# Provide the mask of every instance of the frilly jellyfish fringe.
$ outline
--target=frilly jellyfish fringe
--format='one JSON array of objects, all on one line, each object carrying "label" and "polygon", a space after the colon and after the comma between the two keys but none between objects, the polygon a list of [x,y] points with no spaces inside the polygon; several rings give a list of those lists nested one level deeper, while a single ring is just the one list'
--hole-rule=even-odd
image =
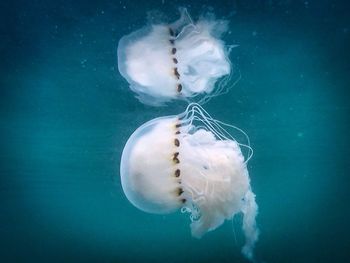
[{"label": "frilly jellyfish fringe", "polygon": [[[192,235],[199,238],[204,234],[217,228],[226,220],[231,220],[236,214],[243,213],[243,223],[242,227],[246,241],[242,251],[248,258],[252,259],[254,245],[258,237],[258,232],[255,220],[258,208],[250,184],[250,180],[246,164],[253,154],[248,137],[243,131],[236,127],[214,119],[197,103],[191,103],[183,113],[178,115],[156,118],[142,125],[131,135],[124,148],[121,161],[121,180],[123,189],[129,201],[138,208],[147,212],[161,214],[170,213],[180,209],[181,212],[190,214]],[[246,140],[245,144],[238,142],[227,129],[237,132],[242,133]],[[243,148],[246,153],[246,158],[242,152]]]},{"label": "frilly jellyfish fringe", "polygon": [[227,92],[237,82],[240,77],[239,71],[233,73],[232,66],[228,57],[229,53],[233,46],[228,46],[219,38],[228,28],[226,20],[217,20],[209,16],[200,18],[198,21],[194,22],[184,7],[180,9],[181,17],[171,24],[163,23],[151,24],[124,37],[118,43],[118,67],[121,74],[128,82],[131,90],[137,94],[137,98],[143,103],[155,106],[160,106],[172,100],[181,99],[188,102],[195,101],[200,104],[204,104],[211,98]]}]

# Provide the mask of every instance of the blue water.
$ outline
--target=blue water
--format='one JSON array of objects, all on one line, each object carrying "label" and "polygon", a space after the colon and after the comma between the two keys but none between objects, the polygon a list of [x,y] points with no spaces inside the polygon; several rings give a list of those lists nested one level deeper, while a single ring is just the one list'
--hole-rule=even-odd
[{"label": "blue water", "polygon": [[155,117],[183,112],[185,104],[172,104],[168,107],[156,108],[140,104],[128,88],[128,83],[118,74],[116,53],[118,40],[124,35],[143,26],[150,10],[162,11],[170,21],[177,19],[177,6],[186,6],[195,18],[210,6],[218,17],[230,18],[230,33],[224,36],[225,42],[240,45],[231,52],[231,61],[241,70],[242,80],[227,94],[212,100],[204,106],[214,117],[242,128],[249,134],[255,154],[249,165],[250,176],[259,207],[258,223],[261,233],[256,250],[257,258],[264,262],[347,262],[349,247],[349,139],[349,71],[350,23],[346,1],[202,1],[196,5],[193,1],[42,1],[4,1],[0,2],[0,119],[1,125],[0,178],[0,262],[246,262],[239,250],[244,242],[238,219],[233,223],[229,222],[198,240],[191,237],[188,216],[180,213],[162,216],[143,213],[132,206],[123,194],[119,177],[119,165],[122,149],[130,134],[143,123]]}]

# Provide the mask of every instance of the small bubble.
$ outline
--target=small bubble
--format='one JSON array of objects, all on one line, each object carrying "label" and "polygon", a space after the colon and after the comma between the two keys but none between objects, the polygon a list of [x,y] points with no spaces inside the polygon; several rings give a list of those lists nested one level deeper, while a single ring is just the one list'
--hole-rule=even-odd
[{"label": "small bubble", "polygon": [[85,64],[87,61],[87,59],[82,59],[84,60],[80,60],[82,61],[80,62],[82,67],[83,67],[87,66]]}]

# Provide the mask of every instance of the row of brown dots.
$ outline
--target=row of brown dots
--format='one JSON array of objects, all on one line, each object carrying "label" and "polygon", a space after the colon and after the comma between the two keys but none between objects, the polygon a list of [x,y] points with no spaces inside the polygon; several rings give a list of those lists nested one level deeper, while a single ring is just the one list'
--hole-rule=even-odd
[{"label": "row of brown dots", "polygon": [[[176,55],[177,50],[175,46],[175,33],[173,29],[171,28],[169,28],[169,32],[170,36],[171,37],[169,41],[172,46],[171,53],[173,56],[172,60],[175,66],[174,67],[173,72],[175,76],[179,81],[180,79],[180,75],[177,67],[178,61],[175,55]],[[177,92],[180,93],[181,93],[182,89],[182,86],[179,82],[177,85]]]},{"label": "row of brown dots", "polygon": [[[180,162],[179,155],[179,151],[177,151],[173,154],[173,158],[172,159],[175,165],[179,164]],[[177,195],[180,196],[181,196],[184,191],[183,190],[181,186],[181,179],[179,182],[179,187],[177,190]],[[181,126],[181,124],[179,123],[175,125],[176,133],[175,131],[175,135],[181,134],[179,129]],[[176,178],[180,178],[181,172],[179,168],[176,168],[174,175]],[[174,145],[176,148],[180,147],[180,143],[179,139],[175,137],[174,141]],[[186,201],[186,199],[182,198],[180,202],[185,203]]]}]

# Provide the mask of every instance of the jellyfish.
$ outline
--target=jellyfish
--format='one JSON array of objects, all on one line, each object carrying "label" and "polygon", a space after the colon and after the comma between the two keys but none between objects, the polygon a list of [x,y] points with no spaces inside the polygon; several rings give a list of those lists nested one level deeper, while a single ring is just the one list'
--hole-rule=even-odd
[{"label": "jellyfish", "polygon": [[214,96],[227,92],[232,85],[227,85],[232,79],[239,80],[231,72],[231,65],[228,55],[233,46],[226,45],[219,37],[228,30],[227,21],[223,20],[216,20],[209,15],[194,22],[184,8],[180,10],[181,15],[178,20],[170,24],[164,23],[152,24],[121,38],[118,45],[118,70],[130,85],[130,89],[136,93],[139,100],[146,104],[158,106],[175,99],[183,99],[189,102],[196,96],[199,103],[203,102]]},{"label": "jellyfish", "polygon": [[[122,187],[127,198],[134,206],[143,211],[156,214],[167,214],[179,210],[184,213],[189,213],[191,222],[191,232],[193,236],[199,238],[207,232],[216,229],[226,220],[230,220],[237,214],[243,214],[242,227],[246,240],[242,250],[243,254],[252,259],[254,245],[258,237],[258,231],[256,225],[257,205],[250,184],[250,180],[246,164],[253,154],[249,139],[243,131],[236,127],[214,119],[198,104],[190,103],[184,113],[174,116],[160,117],[147,122],[138,128],[127,141],[122,154],[120,171]],[[247,139],[247,144],[239,143],[226,129],[232,128],[244,134]],[[245,158],[241,149],[245,149],[247,157]]]}]

